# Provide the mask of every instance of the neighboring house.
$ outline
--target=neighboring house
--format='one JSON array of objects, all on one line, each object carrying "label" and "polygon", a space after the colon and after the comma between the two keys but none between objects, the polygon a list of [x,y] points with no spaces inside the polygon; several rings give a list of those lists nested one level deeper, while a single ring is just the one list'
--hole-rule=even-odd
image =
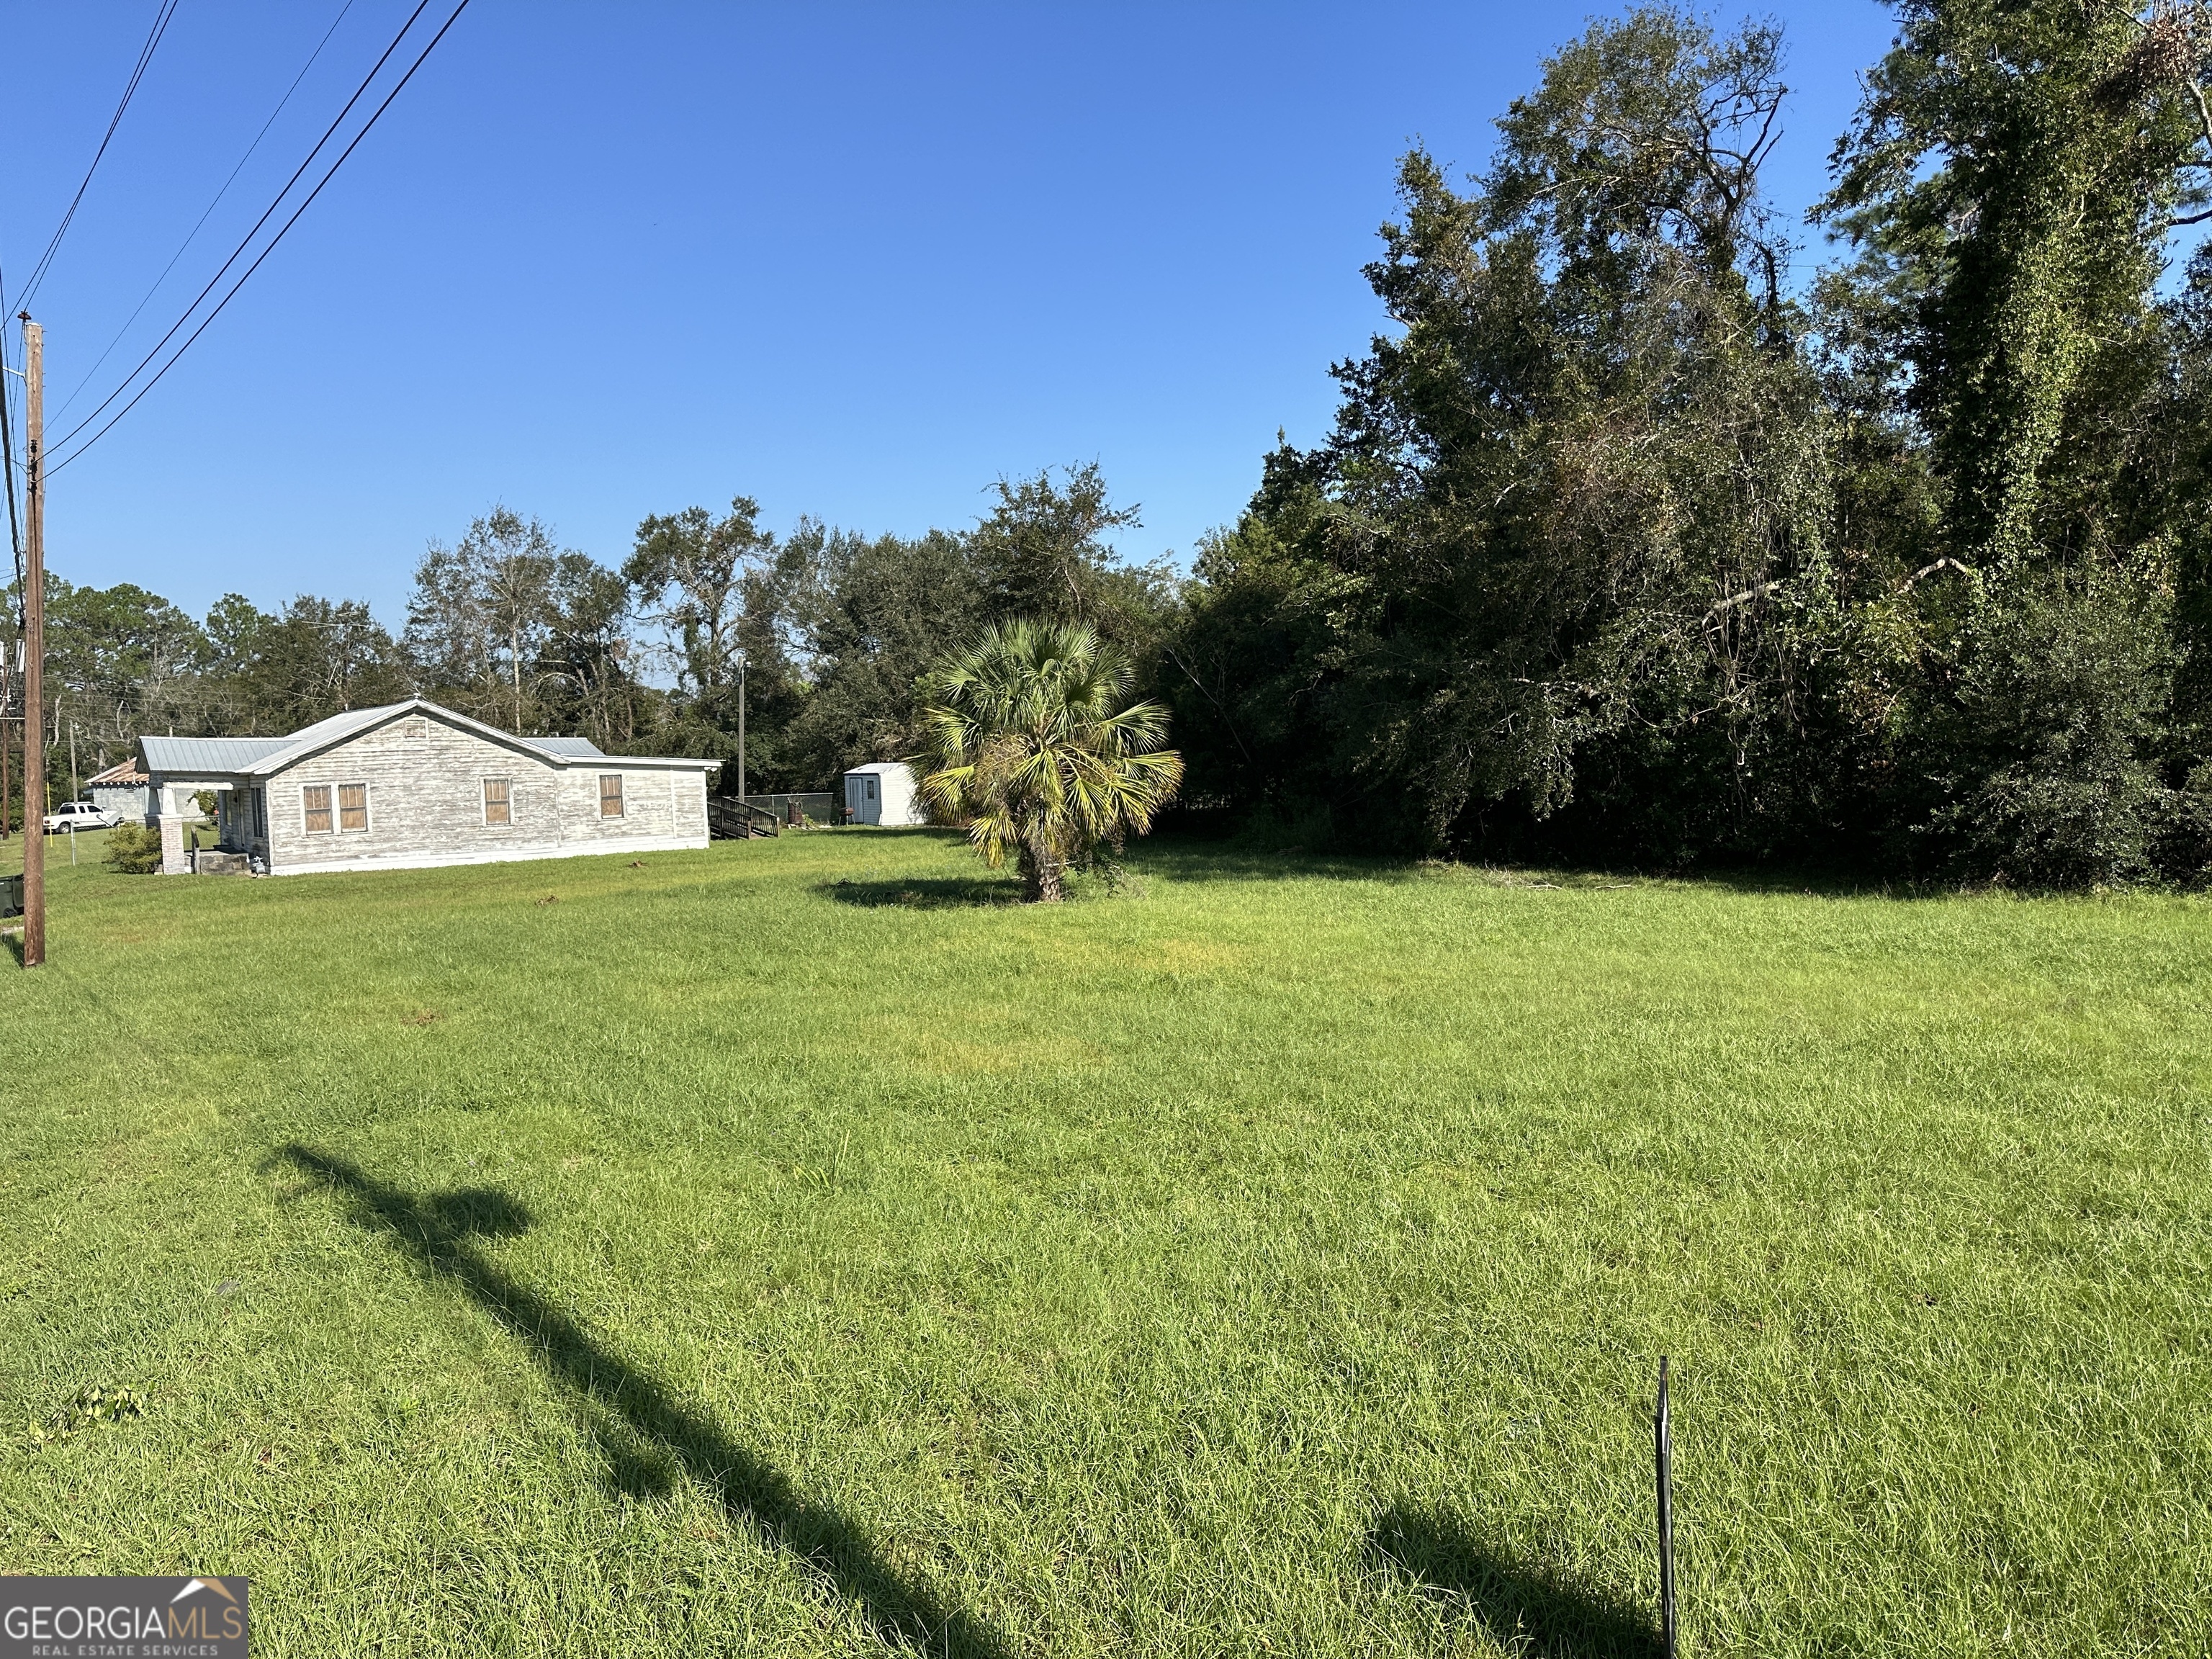
[{"label": "neighboring house", "polygon": [[903,762],[874,763],[852,769],[844,775],[843,787],[848,823],[908,826],[927,823],[912,769]]},{"label": "neighboring house", "polygon": [[150,815],[149,779],[135,756],[92,776],[86,783],[86,796],[98,809],[118,815],[126,823],[144,823]]},{"label": "neighboring house", "polygon": [[164,873],[187,871],[184,826],[198,817],[194,794],[216,791],[220,847],[258,860],[272,873],[429,866],[705,847],[708,842],[706,779],[719,760],[605,755],[586,738],[519,738],[421,699],[338,714],[284,738],[140,738],[139,750],[161,830]]}]

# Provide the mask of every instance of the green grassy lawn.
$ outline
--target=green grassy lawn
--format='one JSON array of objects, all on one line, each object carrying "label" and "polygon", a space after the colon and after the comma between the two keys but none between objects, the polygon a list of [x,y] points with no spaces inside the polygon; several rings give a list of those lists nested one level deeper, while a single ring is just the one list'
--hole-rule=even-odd
[{"label": "green grassy lawn", "polygon": [[[421,1655],[1529,1653],[1636,1652],[1654,1592],[1648,1411],[1657,1354],[1674,1354],[1685,1651],[1704,1655],[2201,1654],[2212,1648],[2212,908],[2189,899],[1841,898],[1703,884],[1495,876],[1146,847],[1124,893],[1026,909],[936,834],[836,832],[657,857],[259,881],[145,878],[54,865],[52,963],[32,975],[1,961],[0,1569],[249,1573],[262,1653]],[[143,1389],[147,1413],[35,1449],[14,1436],[94,1384]]]}]

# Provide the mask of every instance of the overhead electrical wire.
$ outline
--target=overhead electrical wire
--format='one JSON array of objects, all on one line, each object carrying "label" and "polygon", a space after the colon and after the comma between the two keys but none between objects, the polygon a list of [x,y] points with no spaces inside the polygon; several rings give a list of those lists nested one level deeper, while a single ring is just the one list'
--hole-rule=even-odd
[{"label": "overhead electrical wire", "polygon": [[465,9],[470,0],[459,0],[453,13],[353,140],[252,263],[194,330],[138,392],[92,436],[46,470],[50,476],[73,463],[110,431],[162,379],[239,292],[328,184]]},{"label": "overhead electrical wire", "polygon": [[[13,445],[14,417],[8,380],[5,315],[0,313],[0,477],[3,476],[14,575],[14,620],[19,639],[23,630],[23,606],[26,597],[24,550],[15,483],[16,465]],[[0,291],[4,291],[4,271],[0,271]]]},{"label": "overhead electrical wire", "polygon": [[[14,458],[12,402],[8,380],[9,367],[6,361],[5,318],[0,315],[0,476],[3,476],[10,544],[20,577],[22,547],[15,483],[16,465]],[[0,271],[0,289],[4,289],[4,271]]]},{"label": "overhead electrical wire", "polygon": [[17,469],[13,444],[14,416],[8,377],[6,322],[11,314],[26,307],[41,283],[71,224],[93,179],[177,9],[179,0],[163,0],[137,58],[125,88],[98,148],[63,217],[21,292],[11,305],[7,301],[4,276],[0,276],[0,478],[3,477],[19,622],[24,580],[23,550],[15,476]]},{"label": "overhead electrical wire", "polygon": [[15,464],[13,442],[13,413],[8,393],[4,361],[0,361],[0,466],[4,466],[7,480],[5,491],[10,546],[20,575],[22,544],[15,479]]},{"label": "overhead electrical wire", "polygon": [[[191,319],[277,210],[374,82],[430,3],[421,1],[313,148],[216,273],[163,336],[106,398],[65,434],[48,444],[49,455],[69,443],[123,395]],[[470,0],[460,0],[443,26],[295,211],[264,248],[246,273],[124,409],[68,457],[72,460],[101,436],[161,378],[234,295],[336,173],[465,9]],[[65,461],[51,465],[49,471],[58,471]]]},{"label": "overhead electrical wire", "polygon": [[167,264],[106,348],[54,412],[58,420],[88,386],[167,280],[283,112],[355,3],[355,0],[345,0],[337,15],[268,118]]},{"label": "overhead electrical wire", "polygon": [[21,292],[15,300],[13,309],[19,310],[26,307],[39,288],[73,221],[90,183],[178,7],[179,0],[164,0],[101,141],[61,221]]}]

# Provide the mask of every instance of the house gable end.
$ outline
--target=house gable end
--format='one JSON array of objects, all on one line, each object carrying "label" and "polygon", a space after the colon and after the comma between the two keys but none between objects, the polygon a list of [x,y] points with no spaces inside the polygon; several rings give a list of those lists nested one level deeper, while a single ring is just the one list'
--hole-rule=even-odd
[{"label": "house gable end", "polygon": [[536,760],[557,763],[557,758],[532,743],[424,699],[417,698],[360,712],[360,724],[340,727],[336,721],[324,722],[295,736],[298,740],[262,759],[252,770],[269,777],[368,735],[407,720],[422,720],[446,726]]}]

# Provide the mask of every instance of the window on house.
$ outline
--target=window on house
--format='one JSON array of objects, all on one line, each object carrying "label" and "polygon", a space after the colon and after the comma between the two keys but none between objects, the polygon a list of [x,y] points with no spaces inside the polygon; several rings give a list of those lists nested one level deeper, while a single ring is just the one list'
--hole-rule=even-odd
[{"label": "window on house", "polygon": [[368,788],[365,782],[337,785],[338,809],[338,828],[343,831],[365,831],[369,828]]},{"label": "window on house", "polygon": [[302,794],[306,831],[310,834],[330,833],[333,829],[331,788],[329,785],[304,786]]},{"label": "window on house", "polygon": [[504,778],[488,778],[483,780],[483,820],[486,825],[507,825],[512,823],[510,781]]},{"label": "window on house", "polygon": [[424,739],[428,736],[428,724],[426,719],[416,718],[401,721],[400,727],[402,737],[410,739]]},{"label": "window on house", "polygon": [[623,816],[623,778],[621,775],[602,775],[599,779],[600,810],[603,817],[619,817]]}]

